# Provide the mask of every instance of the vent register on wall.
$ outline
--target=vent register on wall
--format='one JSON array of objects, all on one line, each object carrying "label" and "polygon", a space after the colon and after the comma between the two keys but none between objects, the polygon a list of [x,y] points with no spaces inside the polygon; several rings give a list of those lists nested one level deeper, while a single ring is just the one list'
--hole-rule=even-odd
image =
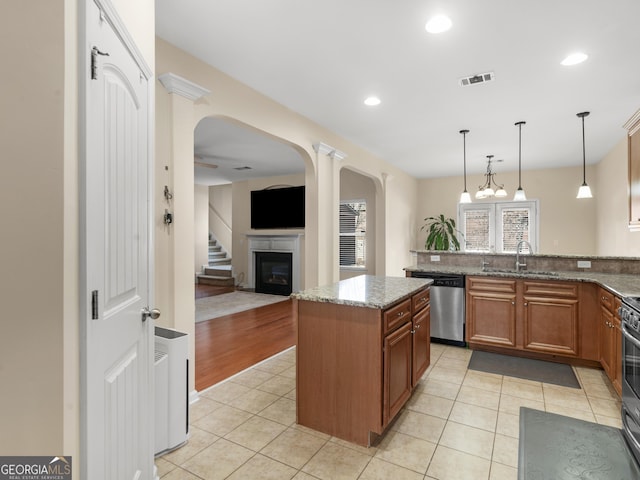
[{"label": "vent register on wall", "polygon": [[305,228],[305,186],[288,187],[274,186],[259,190],[251,191],[251,229]]}]

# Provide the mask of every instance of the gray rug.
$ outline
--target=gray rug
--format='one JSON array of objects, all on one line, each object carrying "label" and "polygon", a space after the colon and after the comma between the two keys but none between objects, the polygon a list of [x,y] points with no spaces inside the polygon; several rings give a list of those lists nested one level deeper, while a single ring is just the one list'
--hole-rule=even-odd
[{"label": "gray rug", "polygon": [[581,388],[573,370],[569,365],[506,355],[491,353],[480,351],[473,351],[471,359],[468,368],[473,370],[509,376],[579,389]]},{"label": "gray rug", "polygon": [[195,321],[200,322],[243,311],[283,301],[288,300],[289,296],[275,295],[238,291],[229,293],[196,299],[195,305],[196,309],[195,316]]},{"label": "gray rug", "polygon": [[559,415],[521,407],[520,420],[518,480],[631,480],[640,478],[640,470],[627,446],[620,429]]}]

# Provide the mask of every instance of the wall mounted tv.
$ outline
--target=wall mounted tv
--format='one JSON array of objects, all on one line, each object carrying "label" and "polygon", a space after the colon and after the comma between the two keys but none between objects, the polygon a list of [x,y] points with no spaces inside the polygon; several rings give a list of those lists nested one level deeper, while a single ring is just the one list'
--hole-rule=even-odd
[{"label": "wall mounted tv", "polygon": [[297,228],[304,228],[305,224],[305,186],[297,186],[295,187],[272,187],[261,190],[251,191],[251,229],[274,229]]}]

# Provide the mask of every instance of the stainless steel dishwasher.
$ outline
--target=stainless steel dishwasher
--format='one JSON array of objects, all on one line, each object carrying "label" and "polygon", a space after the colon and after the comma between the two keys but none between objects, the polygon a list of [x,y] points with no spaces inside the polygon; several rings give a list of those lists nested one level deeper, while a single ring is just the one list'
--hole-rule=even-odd
[{"label": "stainless steel dishwasher", "polygon": [[433,280],[430,290],[431,320],[431,340],[435,342],[461,346],[466,346],[465,337],[465,275],[428,272],[413,271],[410,276],[420,278],[428,278]]}]

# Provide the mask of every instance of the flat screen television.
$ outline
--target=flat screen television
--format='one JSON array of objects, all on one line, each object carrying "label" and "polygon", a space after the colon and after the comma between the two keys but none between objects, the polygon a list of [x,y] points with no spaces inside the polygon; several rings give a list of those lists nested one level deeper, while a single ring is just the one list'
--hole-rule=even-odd
[{"label": "flat screen television", "polygon": [[251,191],[251,229],[271,229],[304,228],[305,224],[305,186],[297,186],[295,187],[271,188],[260,190]]}]

